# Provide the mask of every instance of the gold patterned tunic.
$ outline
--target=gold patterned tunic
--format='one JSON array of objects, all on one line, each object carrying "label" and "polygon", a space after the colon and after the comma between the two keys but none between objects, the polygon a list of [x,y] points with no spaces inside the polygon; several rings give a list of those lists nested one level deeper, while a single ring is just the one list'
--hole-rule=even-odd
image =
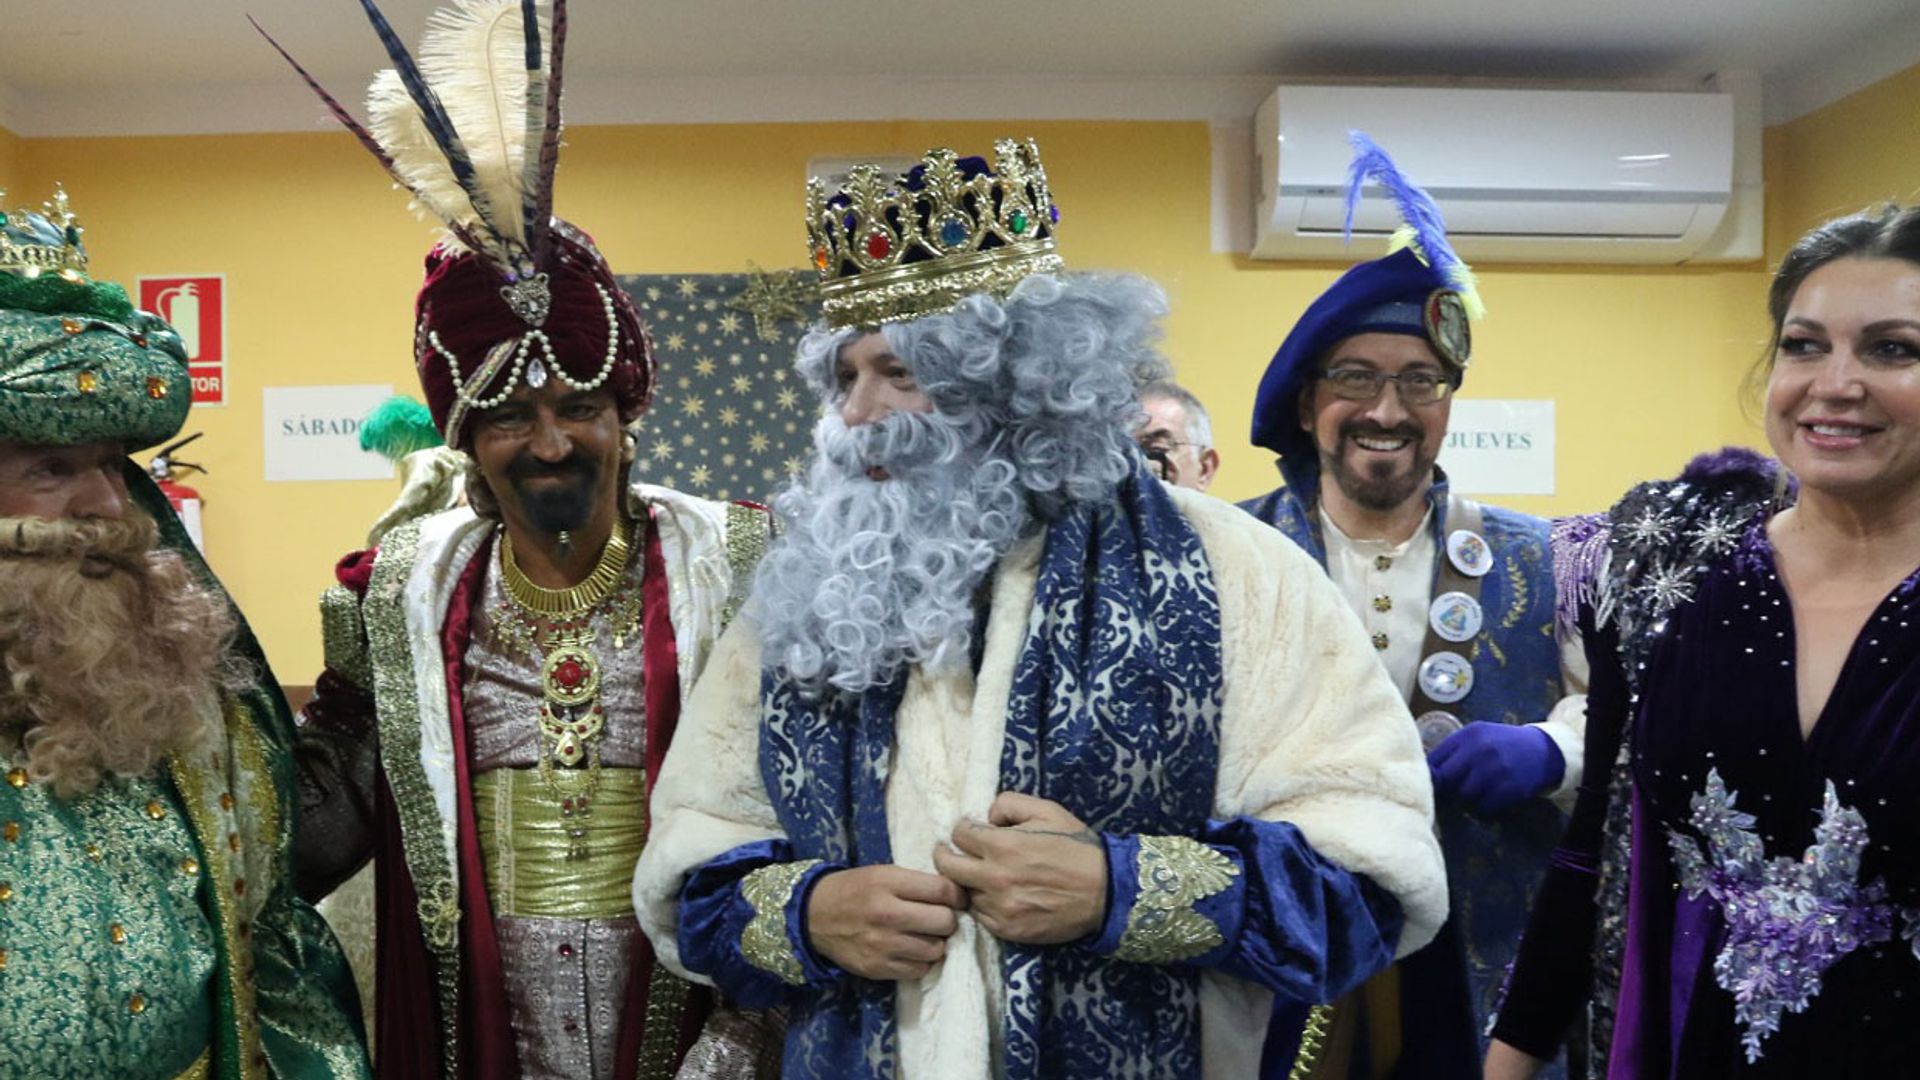
[{"label": "gold patterned tunic", "polygon": [[[630,876],[645,834],[644,781],[645,717],[639,636],[618,635],[604,611],[594,614],[592,651],[601,665],[599,699],[606,721],[598,746],[601,768],[586,837],[587,855],[570,858],[558,803],[567,796],[550,789],[539,773],[543,653],[496,633],[496,622],[508,605],[496,564],[489,567],[482,603],[475,605],[463,703],[472,747],[476,814],[522,1077],[611,1079],[615,1071],[615,1046],[639,930],[631,907]],[[555,768],[555,783],[564,793],[580,790],[587,776],[584,768]]]}]

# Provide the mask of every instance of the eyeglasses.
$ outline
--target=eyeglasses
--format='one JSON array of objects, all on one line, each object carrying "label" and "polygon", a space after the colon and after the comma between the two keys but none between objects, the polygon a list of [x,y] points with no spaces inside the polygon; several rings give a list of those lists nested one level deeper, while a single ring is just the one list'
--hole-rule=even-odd
[{"label": "eyeglasses", "polygon": [[1204,445],[1197,442],[1156,437],[1137,440],[1141,448],[1148,456],[1161,455],[1170,456],[1182,447],[1194,447],[1198,449],[1207,449]]},{"label": "eyeglasses", "polygon": [[1442,374],[1426,370],[1407,371],[1396,375],[1365,368],[1338,368],[1321,374],[1319,378],[1328,384],[1336,396],[1351,401],[1372,401],[1378,398],[1388,382],[1395,384],[1400,401],[1408,405],[1433,405],[1445,400],[1455,389],[1455,381]]}]

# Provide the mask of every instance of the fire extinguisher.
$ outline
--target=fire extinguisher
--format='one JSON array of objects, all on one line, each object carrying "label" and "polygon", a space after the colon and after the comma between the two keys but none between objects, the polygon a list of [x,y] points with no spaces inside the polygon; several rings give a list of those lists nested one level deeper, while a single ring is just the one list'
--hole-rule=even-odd
[{"label": "fire extinguisher", "polygon": [[197,548],[205,555],[202,519],[202,498],[197,490],[177,480],[176,475],[182,471],[191,470],[206,474],[204,467],[190,462],[175,460],[172,454],[200,437],[204,433],[195,433],[158,450],[147,468],[150,476],[167,499]]}]

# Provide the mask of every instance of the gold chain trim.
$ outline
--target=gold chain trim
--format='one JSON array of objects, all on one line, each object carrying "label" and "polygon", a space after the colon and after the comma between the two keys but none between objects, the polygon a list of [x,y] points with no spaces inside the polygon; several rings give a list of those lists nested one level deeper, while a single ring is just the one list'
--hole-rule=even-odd
[{"label": "gold chain trim", "polygon": [[1216,923],[1192,909],[1199,901],[1225,891],[1239,871],[1225,855],[1191,838],[1176,836],[1140,836],[1138,866],[1139,891],[1115,954],[1118,959],[1139,963],[1164,964],[1189,959],[1215,949],[1225,941]]},{"label": "gold chain trim", "polygon": [[415,887],[422,929],[435,966],[443,1044],[443,1075],[458,1076],[456,1019],[459,1015],[460,959],[456,948],[460,915],[458,893],[445,852],[443,829],[420,755],[420,718],[412,650],[405,614],[406,586],[418,553],[420,520],[396,528],[383,538],[362,608],[367,630],[382,758],[396,806],[403,849]]},{"label": "gold chain trim", "polygon": [[1323,1051],[1334,1012],[1334,1005],[1316,1005],[1311,1008],[1303,1028],[1295,1061],[1288,1074],[1288,1080],[1307,1080],[1311,1077]]},{"label": "gold chain trim", "polygon": [[639,1080],[672,1080],[676,1071],[674,1057],[678,1045],[680,1023],[691,989],[690,984],[669,972],[664,966],[656,962],[653,966],[648,988],[643,1031],[637,1075]]},{"label": "gold chain trim", "polygon": [[821,860],[811,859],[766,866],[750,872],[741,882],[742,893],[754,911],[754,916],[742,932],[740,948],[748,961],[793,985],[805,983],[804,970],[788,936],[785,909],[800,878]]},{"label": "gold chain trim", "polygon": [[325,665],[363,688],[371,686],[372,676],[364,627],[362,623],[359,597],[343,585],[335,584],[324,591],[320,601],[323,641],[323,656]]},{"label": "gold chain trim", "polygon": [[[205,883],[212,898],[213,914],[222,938],[239,1072],[243,1080],[265,1080],[266,1072],[258,1025],[251,918],[235,911],[244,901],[245,880],[238,851],[231,851],[225,838],[237,813],[224,810],[218,799],[233,789],[232,780],[240,765],[230,757],[243,728],[250,738],[252,719],[237,701],[222,694],[222,730],[214,748],[189,756],[178,751],[168,756],[169,771],[200,851]],[[251,882],[257,898],[270,892],[271,881]],[[264,797],[275,800],[278,794],[269,783]]]},{"label": "gold chain trim", "polygon": [[729,593],[722,610],[720,628],[723,632],[742,607],[749,594],[755,569],[768,548],[771,531],[771,516],[764,511],[734,503],[727,503],[723,536],[731,577]]}]

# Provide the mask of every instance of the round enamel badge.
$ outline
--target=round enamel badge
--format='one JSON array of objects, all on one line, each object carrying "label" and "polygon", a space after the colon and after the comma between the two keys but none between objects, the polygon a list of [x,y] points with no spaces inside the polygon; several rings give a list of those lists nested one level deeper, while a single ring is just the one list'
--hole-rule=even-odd
[{"label": "round enamel badge", "polygon": [[1449,533],[1446,546],[1449,559],[1459,572],[1470,577],[1483,577],[1493,568],[1493,557],[1489,546],[1482,536],[1469,530],[1459,529]]},{"label": "round enamel badge", "polygon": [[1443,710],[1431,710],[1420,715],[1415,721],[1424,751],[1430,753],[1445,739],[1464,726],[1458,717],[1451,713]]},{"label": "round enamel badge", "polygon": [[1438,289],[1429,295],[1423,309],[1423,322],[1428,339],[1442,359],[1462,370],[1470,363],[1471,337],[1468,317],[1463,303],[1458,293],[1450,289]]},{"label": "round enamel badge", "polygon": [[1477,599],[1463,592],[1454,591],[1442,594],[1434,599],[1429,609],[1429,625],[1438,636],[1449,642],[1462,643],[1470,640],[1478,634],[1483,624],[1483,610]]},{"label": "round enamel badge", "polygon": [[1422,661],[1417,674],[1418,684],[1430,699],[1439,704],[1450,704],[1461,700],[1471,691],[1474,677],[1470,662],[1462,655],[1447,650],[1431,654]]}]

